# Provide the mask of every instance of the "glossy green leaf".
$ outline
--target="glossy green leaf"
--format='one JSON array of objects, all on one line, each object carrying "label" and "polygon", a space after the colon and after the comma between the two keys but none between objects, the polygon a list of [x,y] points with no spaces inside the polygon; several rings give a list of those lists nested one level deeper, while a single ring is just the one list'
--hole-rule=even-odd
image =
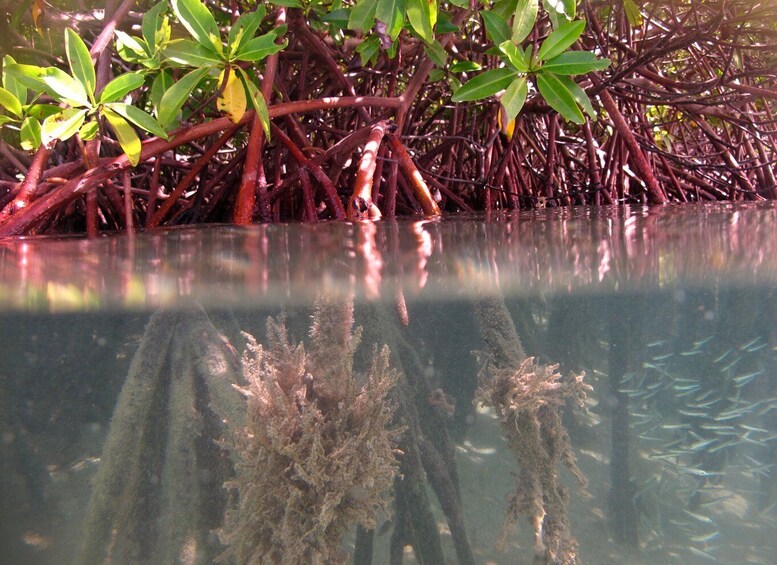
[{"label": "glossy green leaf", "polygon": [[517,71],[511,68],[506,67],[486,71],[475,77],[463,85],[452,97],[452,102],[459,102],[477,100],[489,97],[506,88],[513,80],[517,75]]},{"label": "glossy green leaf", "polygon": [[0,105],[20,119],[22,116],[22,104],[13,94],[4,88],[0,88]]},{"label": "glossy green leaf", "polygon": [[494,0],[491,11],[502,18],[506,21],[513,15],[516,9],[518,0]]},{"label": "glossy green leaf", "polygon": [[78,132],[78,137],[83,141],[88,141],[95,138],[99,130],[99,123],[95,120],[91,120],[84,123],[81,127]]},{"label": "glossy green leaf", "polygon": [[346,8],[340,8],[326,13],[321,18],[322,22],[328,23],[337,28],[346,29],[348,26],[350,10]]},{"label": "glossy green leaf", "polygon": [[543,70],[557,74],[571,76],[585,74],[592,71],[601,70],[609,66],[611,60],[604,58],[598,59],[594,53],[583,51],[570,51],[561,54],[545,62],[542,67]]},{"label": "glossy green leaf", "polygon": [[534,26],[538,15],[539,7],[538,0],[518,0],[512,26],[511,40],[516,44],[520,44],[529,34]]},{"label": "glossy green leaf", "polygon": [[487,37],[496,45],[498,45],[510,39],[511,34],[510,29],[506,21],[494,12],[490,11],[481,11],[480,14],[483,20],[486,30]]},{"label": "glossy green leaf", "polygon": [[592,118],[596,118],[596,112],[593,107],[589,98],[583,89],[570,78],[566,76],[558,76],[559,80],[573,96],[577,104]]},{"label": "glossy green leaf", "polygon": [[406,5],[406,14],[412,28],[421,38],[425,43],[429,44],[434,41],[434,33],[433,29],[436,16],[437,4],[435,0],[407,0]]},{"label": "glossy green leaf", "polygon": [[11,75],[7,71],[7,67],[10,65],[15,64],[15,60],[11,56],[7,55],[3,58],[2,86],[12,94],[21,104],[25,104],[27,100],[27,88]]},{"label": "glossy green leaf", "polygon": [[85,89],[81,82],[56,67],[48,67],[43,69],[40,78],[45,84],[47,92],[58,101],[67,103],[72,106],[88,107],[91,105]]},{"label": "glossy green leaf", "polygon": [[85,119],[87,113],[87,109],[67,108],[57,114],[50,116],[44,120],[41,129],[41,135],[42,143],[48,145],[54,140],[67,140],[78,132]]},{"label": "glossy green leaf", "polygon": [[643,26],[643,18],[639,6],[632,0],[623,0],[623,4],[629,24],[634,28]]},{"label": "glossy green leaf", "polygon": [[153,48],[158,45],[163,37],[158,37],[158,32],[165,24],[165,15],[168,5],[167,0],[163,0],[145,12],[142,18],[141,29],[143,37],[148,45]]},{"label": "glossy green leaf", "polygon": [[115,34],[117,38],[116,43],[116,50],[119,56],[124,60],[131,63],[139,63],[147,59],[151,56],[149,49],[144,41],[129,35],[119,30],[115,30]]},{"label": "glossy green leaf", "polygon": [[194,41],[186,39],[172,41],[164,48],[162,52],[168,59],[176,64],[195,67],[206,66],[212,67],[219,64],[224,60],[211,48],[205,47]]},{"label": "glossy green leaf", "polygon": [[129,72],[118,76],[109,82],[102,91],[100,95],[100,103],[114,102],[124,98],[132,91],[143,85],[145,79],[142,75],[136,72]]},{"label": "glossy green leaf", "polygon": [[18,121],[7,115],[0,115],[0,127],[8,123]]},{"label": "glossy green leaf", "polygon": [[482,67],[479,63],[471,61],[456,61],[450,65],[450,71],[454,73],[467,72],[479,71]]},{"label": "glossy green leaf", "polygon": [[577,0],[543,0],[543,4],[549,14],[552,20],[554,28],[558,27],[558,15],[562,16],[567,20],[572,20],[575,16],[577,4]]},{"label": "glossy green leaf", "polygon": [[5,81],[11,80],[25,88],[38,92],[43,92],[47,90],[46,83],[40,78],[43,73],[43,68],[33,65],[29,65],[14,63],[4,65]]},{"label": "glossy green leaf", "polygon": [[[576,102],[575,97],[565,82],[561,79],[566,78],[550,73],[541,72],[536,75],[537,86],[540,93],[547,103],[567,120],[579,124],[585,123],[584,117]],[[567,78],[567,82],[572,80]]]},{"label": "glossy green leaf", "polygon": [[440,11],[438,12],[437,21],[436,25],[435,30],[438,35],[449,33],[455,33],[459,31],[460,27],[454,24],[449,15],[449,14]]},{"label": "glossy green leaf", "polygon": [[393,41],[397,38],[402,29],[404,21],[404,17],[406,6],[406,0],[378,0],[375,18],[380,21],[386,24],[386,33]]},{"label": "glossy green leaf", "polygon": [[31,104],[24,107],[25,114],[41,121],[48,117],[57,113],[62,109],[60,107],[52,104]]},{"label": "glossy green leaf", "polygon": [[526,77],[518,77],[510,83],[501,98],[500,101],[505,111],[507,123],[512,122],[520,112],[526,100],[528,93],[527,81]]},{"label": "glossy green leaf", "polygon": [[73,77],[81,83],[90,99],[93,99],[96,85],[95,69],[90,55],[89,50],[81,38],[71,29],[67,29],[65,35],[65,48],[69,64]]},{"label": "glossy green leaf", "polygon": [[176,119],[177,115],[193,91],[199,83],[209,72],[210,68],[199,68],[192,71],[170,86],[165,92],[161,98],[157,110],[159,123],[165,128],[172,124]]},{"label": "glossy green leaf", "polygon": [[558,26],[544,41],[539,50],[537,56],[539,60],[548,60],[557,56],[574,44],[583,32],[586,24],[585,20],[578,20],[570,22],[562,22]]},{"label": "glossy green leaf", "polygon": [[265,7],[261,5],[257,7],[256,11],[242,14],[230,29],[228,37],[228,52],[230,56],[237,53],[255,36],[256,32],[264,17],[266,12]]},{"label": "glossy green leaf", "polygon": [[156,120],[146,112],[133,105],[122,103],[112,103],[105,106],[112,111],[120,115],[135,125],[152,134],[163,139],[167,139],[168,135]]},{"label": "glossy green leaf", "polygon": [[357,46],[355,50],[359,55],[361,64],[365,66],[372,62],[376,62],[380,49],[380,40],[375,36],[371,36],[364,40]]},{"label": "glossy green leaf", "polygon": [[20,144],[23,150],[29,151],[37,149],[42,144],[41,125],[39,121],[32,117],[27,117],[23,122],[20,129]]},{"label": "glossy green leaf", "polygon": [[259,61],[270,55],[283,50],[288,44],[288,40],[284,40],[281,44],[275,43],[278,36],[277,30],[273,31],[253,39],[248,42],[235,57],[239,61]]},{"label": "glossy green leaf", "polygon": [[206,6],[198,0],[170,0],[173,10],[180,21],[201,46],[214,49],[219,53],[223,53],[223,48],[218,27],[214,17]]},{"label": "glossy green leaf", "polygon": [[253,107],[258,115],[266,137],[269,141],[271,138],[271,132],[269,112],[264,98],[260,90],[242,69],[236,68],[249,96]]},{"label": "glossy green leaf", "polygon": [[280,6],[295,8],[305,8],[300,0],[270,0],[270,3],[275,5]]},{"label": "glossy green leaf", "polygon": [[360,31],[366,33],[372,28],[378,4],[375,0],[358,0],[351,10],[348,25],[348,29]]},{"label": "glossy green leaf", "polygon": [[158,116],[159,107],[162,97],[167,90],[173,85],[174,81],[170,73],[163,70],[154,79],[150,91],[150,100],[155,113]]},{"label": "glossy green leaf", "polygon": [[104,115],[113,130],[122,149],[127,156],[130,163],[134,168],[139,162],[140,155],[142,148],[142,144],[137,134],[128,121],[121,116],[110,110],[106,109]]},{"label": "glossy green leaf", "polygon": [[439,41],[435,40],[430,45],[424,45],[425,54],[439,67],[445,67],[448,54],[442,46]]},{"label": "glossy green leaf", "polygon": [[516,47],[512,42],[508,40],[499,45],[499,49],[507,58],[509,62],[514,68],[520,72],[525,73],[529,72],[530,60],[526,57],[526,53],[522,50]]}]

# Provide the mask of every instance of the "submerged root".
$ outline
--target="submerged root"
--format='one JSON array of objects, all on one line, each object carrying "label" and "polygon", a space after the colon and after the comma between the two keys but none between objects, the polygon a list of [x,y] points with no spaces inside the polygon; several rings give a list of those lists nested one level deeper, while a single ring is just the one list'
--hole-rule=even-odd
[{"label": "submerged root", "polygon": [[[504,525],[497,542],[497,548],[505,551],[521,516],[528,516],[534,531],[535,562],[554,564],[576,564],[577,542],[571,533],[568,517],[568,492],[558,481],[558,468],[561,463],[571,472],[584,492],[588,483],[577,465],[568,434],[562,423],[560,411],[566,398],[573,398],[581,408],[588,393],[593,388],[583,382],[584,373],[577,375],[571,374],[564,380],[557,371],[558,365],[538,365],[532,357],[524,358],[517,366],[509,362],[511,356],[506,353],[512,335],[516,335],[511,323],[504,325],[509,316],[502,300],[488,299],[479,313],[481,326],[486,326],[496,313],[503,312],[495,318],[502,323],[497,327],[486,327],[484,334],[490,350],[483,361],[475,400],[482,405],[493,408],[498,416],[508,445],[520,464],[520,472],[515,489],[508,497]],[[515,342],[514,351],[523,353],[519,342]]]},{"label": "submerged root", "polygon": [[242,444],[243,460],[238,464],[235,484],[239,503],[229,512],[221,538],[229,547],[224,557],[243,563],[323,564],[342,563],[347,559],[340,545],[344,534],[355,524],[374,529],[377,512],[386,508],[388,501],[384,494],[391,486],[397,469],[393,446],[396,430],[389,429],[395,406],[387,399],[398,377],[390,367],[388,347],[375,351],[365,382],[359,387],[351,370],[356,340],[352,332],[353,318],[352,300],[318,300],[311,331],[311,353],[289,341],[283,320],[268,322],[269,346],[266,350],[247,334],[248,345],[242,360],[247,383],[248,425]]}]

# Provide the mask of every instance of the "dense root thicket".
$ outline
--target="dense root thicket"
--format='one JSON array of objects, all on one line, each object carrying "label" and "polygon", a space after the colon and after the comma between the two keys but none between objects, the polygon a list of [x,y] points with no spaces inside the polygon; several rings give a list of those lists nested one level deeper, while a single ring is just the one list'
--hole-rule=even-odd
[{"label": "dense root thicket", "polygon": [[[544,103],[533,87],[510,140],[499,132],[497,101],[452,105],[450,81],[454,76],[463,83],[474,76],[434,67],[421,41],[406,32],[399,36],[399,55],[391,60],[382,50],[375,65],[362,66],[354,50],[359,40],[352,34],[339,43],[313,29],[309,15],[283,7],[289,45],[265,71],[274,134],[269,142],[261,138],[250,111],[237,126],[215,112],[215,103],[193,98],[188,107],[196,112],[172,140],[147,140],[138,166],[132,169],[113,140],[104,138],[98,163],[87,166],[74,139],[30,156],[3,142],[0,148],[0,208],[18,202],[0,218],[0,235],[40,232],[61,232],[221,221],[238,222],[370,217],[457,211],[532,208],[556,205],[773,199],[777,194],[774,165],[777,155],[774,102],[777,97],[774,68],[777,3],[742,0],[699,2],[684,0],[639,2],[641,17],[629,16],[625,3],[583,0],[576,15],[587,20],[586,31],[575,47],[612,59],[609,69],[577,78],[599,111],[599,119],[578,126],[566,122]],[[500,63],[492,55],[477,1],[468,10],[443,2],[441,8],[460,31],[437,35],[451,62],[466,60],[491,69]],[[88,44],[98,36],[104,24],[86,15],[49,8],[46,16],[53,38],[61,35],[57,25],[76,25]],[[4,34],[1,48],[22,60],[39,63],[39,35],[29,40],[15,32]],[[248,2],[210,2],[213,11],[245,12]],[[538,43],[549,33],[549,23],[542,18],[524,43]],[[116,75],[123,71],[119,58],[101,57],[103,72]],[[139,12],[130,11],[118,24],[127,31],[139,23]],[[97,195],[89,206],[86,193]]]}]

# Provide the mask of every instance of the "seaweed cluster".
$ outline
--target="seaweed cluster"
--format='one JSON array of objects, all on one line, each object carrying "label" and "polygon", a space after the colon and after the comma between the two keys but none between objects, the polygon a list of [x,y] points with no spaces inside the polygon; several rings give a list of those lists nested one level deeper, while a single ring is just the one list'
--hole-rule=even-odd
[{"label": "seaweed cluster", "polygon": [[353,301],[338,299],[318,299],[313,319],[310,350],[289,340],[284,318],[267,320],[268,346],[266,350],[246,333],[247,348],[243,356],[243,372],[248,385],[243,391],[248,400],[248,422],[234,484],[238,500],[229,512],[220,538],[229,547],[224,557],[234,559],[239,563],[342,563],[347,559],[341,543],[346,532],[357,523],[367,528],[375,528],[376,513],[387,508],[388,500],[384,494],[392,485],[398,467],[393,446],[397,431],[390,428],[395,406],[387,399],[398,378],[396,372],[389,367],[389,347],[374,350],[370,368],[360,384],[353,370],[353,357],[361,331],[353,331]]},{"label": "seaweed cluster", "polygon": [[581,407],[591,386],[583,382],[584,373],[563,379],[558,371],[558,364],[546,365],[536,363],[534,357],[524,357],[523,350],[503,301],[490,298],[479,302],[478,313],[481,331],[490,350],[482,355],[478,389],[475,395],[476,402],[494,409],[500,420],[507,443],[519,462],[520,468],[515,490],[508,495],[504,526],[497,542],[498,549],[505,550],[516,525],[522,515],[528,515],[534,530],[535,563],[571,564],[576,562],[577,542],[571,533],[568,517],[568,491],[559,481],[559,463],[565,464],[584,492],[588,482],[577,466],[569,436],[562,422],[560,411],[569,397]]}]

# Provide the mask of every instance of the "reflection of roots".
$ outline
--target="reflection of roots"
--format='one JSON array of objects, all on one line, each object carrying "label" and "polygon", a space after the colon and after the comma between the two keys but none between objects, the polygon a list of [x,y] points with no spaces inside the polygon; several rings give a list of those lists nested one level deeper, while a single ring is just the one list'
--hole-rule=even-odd
[{"label": "reflection of roots", "polygon": [[353,306],[350,300],[318,300],[312,327],[310,352],[289,342],[283,321],[268,321],[269,347],[265,350],[248,335],[248,347],[243,359],[249,413],[247,435],[242,442],[244,458],[238,465],[236,483],[239,500],[237,507],[229,513],[222,538],[229,546],[228,553],[239,563],[327,564],[344,562],[345,558],[341,545],[343,535],[356,523],[374,529],[376,512],[387,505],[383,493],[391,487],[397,466],[392,447],[392,432],[388,429],[394,410],[387,397],[396,380],[396,373],[388,367],[388,347],[375,352],[365,382],[359,387],[352,372],[353,355],[358,339],[352,334]]},{"label": "reflection of roots", "polygon": [[570,374],[564,381],[557,371],[559,365],[538,365],[531,356],[522,360],[516,368],[508,351],[504,349],[512,344],[514,352],[522,354],[522,349],[501,300],[490,299],[482,303],[479,313],[481,326],[485,326],[484,337],[490,349],[484,362],[476,399],[481,404],[494,408],[500,419],[506,440],[521,466],[520,474],[514,492],[508,496],[504,527],[497,542],[499,549],[506,550],[512,533],[521,516],[528,515],[533,526],[535,541],[535,562],[569,564],[576,563],[576,541],[570,531],[568,516],[568,492],[558,481],[558,465],[562,462],[575,477],[584,491],[587,482],[576,464],[569,437],[561,421],[560,410],[566,398],[574,398],[581,406],[590,387],[583,383],[583,375]]},{"label": "reflection of roots", "polygon": [[238,364],[231,345],[215,328],[205,311],[198,310],[183,312],[158,312],[149,323],[119,398],[96,477],[78,563],[190,563],[211,561],[220,549],[217,540],[207,532],[220,524],[224,502],[222,483],[233,473],[226,450],[230,443],[224,432],[226,425],[242,425],[240,396],[231,386],[238,383]]}]

